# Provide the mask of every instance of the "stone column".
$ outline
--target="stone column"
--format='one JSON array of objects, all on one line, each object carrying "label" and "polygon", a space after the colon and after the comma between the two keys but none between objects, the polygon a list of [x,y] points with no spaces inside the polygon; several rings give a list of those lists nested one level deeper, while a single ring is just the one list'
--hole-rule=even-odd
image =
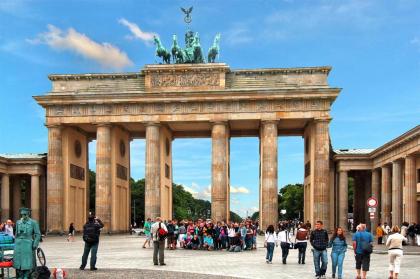
[{"label": "stone column", "polygon": [[214,122],[212,129],[212,172],[211,195],[211,212],[213,221],[226,221],[229,219],[228,198],[227,196],[229,184],[228,175],[228,160],[227,156],[228,146],[228,127],[226,122]]},{"label": "stone column", "polygon": [[413,155],[408,155],[405,159],[405,180],[404,199],[404,203],[405,215],[404,213],[405,220],[402,220],[410,223],[415,222],[417,223],[417,196],[416,198],[417,193],[416,174],[416,157]]},{"label": "stone column", "polygon": [[1,221],[3,222],[8,221],[6,220],[10,218],[10,181],[9,174],[4,173],[2,176],[1,193]]},{"label": "stone column", "polygon": [[401,162],[399,161],[394,161],[392,164],[392,215],[391,213],[392,221],[392,225],[396,225],[401,226],[402,220],[402,185],[402,169]]},{"label": "stone column", "polygon": [[[378,202],[379,203],[380,201],[379,197],[380,189],[380,185],[379,170],[377,169],[373,169],[372,172],[371,184],[372,192],[372,197],[376,198]],[[371,220],[372,227],[371,232],[375,234],[376,234],[376,228],[379,222],[379,204],[378,204],[377,208],[377,212],[375,212],[375,218]]]},{"label": "stone column", "polygon": [[278,147],[278,129],[276,121],[263,121],[262,123],[260,139],[261,145],[261,154],[260,158],[261,170],[261,206],[260,218],[262,231],[266,229],[268,225],[272,225],[276,226],[278,221]]},{"label": "stone column", "polygon": [[390,215],[391,209],[391,183],[390,168],[387,166],[382,166],[381,169],[382,176],[381,179],[381,186],[382,190],[381,191],[381,219],[382,223],[386,223],[391,224],[391,213]]},{"label": "stone column", "polygon": [[158,123],[147,123],[146,126],[146,153],[145,176],[145,219],[150,218],[153,220],[161,215],[160,183],[161,176],[160,171],[160,126]]},{"label": "stone column", "polygon": [[97,126],[97,138],[96,161],[96,207],[95,211],[97,217],[101,219],[104,224],[104,230],[109,232],[111,221],[111,199],[112,177],[111,154],[111,125],[107,124],[101,124]]},{"label": "stone column", "polygon": [[40,219],[40,192],[39,183],[40,175],[35,174],[37,175],[31,175],[31,207],[32,211],[31,215],[33,219],[37,220],[39,223]]},{"label": "stone column", "polygon": [[330,220],[329,219],[329,170],[329,162],[330,158],[329,153],[330,149],[329,138],[329,119],[316,119],[314,122],[314,134],[315,138],[314,155],[314,217],[315,221],[322,220],[326,229],[328,230],[332,229]]},{"label": "stone column", "polygon": [[47,232],[64,232],[63,223],[63,208],[64,186],[63,160],[62,147],[62,131],[60,126],[50,126],[48,129],[48,151],[47,174]]},{"label": "stone column", "polygon": [[347,231],[348,225],[348,172],[346,171],[340,171],[339,174],[339,226],[343,228],[346,232]]},{"label": "stone column", "polygon": [[20,219],[19,209],[21,208],[22,204],[22,198],[21,181],[20,177],[16,176],[13,179],[12,195],[13,209],[13,221],[15,222]]}]

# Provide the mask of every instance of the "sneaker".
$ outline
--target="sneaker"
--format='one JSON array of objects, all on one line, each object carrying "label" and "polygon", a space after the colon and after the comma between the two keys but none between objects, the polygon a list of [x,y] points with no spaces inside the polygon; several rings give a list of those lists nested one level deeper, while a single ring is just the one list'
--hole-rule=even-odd
[{"label": "sneaker", "polygon": [[267,265],[269,262],[267,259],[266,261]]},{"label": "sneaker", "polygon": [[91,271],[95,271],[99,269],[95,267],[91,267],[90,269]]}]

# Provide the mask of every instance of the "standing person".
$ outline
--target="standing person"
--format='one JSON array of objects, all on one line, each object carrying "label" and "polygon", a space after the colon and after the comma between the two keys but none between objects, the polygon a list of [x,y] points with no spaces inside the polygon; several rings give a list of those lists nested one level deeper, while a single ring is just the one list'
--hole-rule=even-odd
[{"label": "standing person", "polygon": [[416,224],[415,228],[415,232],[416,238],[417,246],[420,246],[420,223]]},{"label": "standing person", "polygon": [[186,233],[187,232],[186,227],[184,223],[185,222],[181,222],[181,223],[178,230],[179,232],[178,240],[180,243],[180,247],[184,248],[185,247],[185,243]]},{"label": "standing person", "polygon": [[379,223],[376,229],[377,242],[379,246],[380,245],[384,243],[383,242],[384,231],[381,225],[381,223]]},{"label": "standing person", "polygon": [[297,246],[298,252],[298,264],[305,264],[305,259],[307,246],[307,242],[309,234],[308,230],[306,229],[306,225],[304,224],[302,224],[298,230],[296,234],[296,241],[295,245]]},{"label": "standing person", "polygon": [[386,243],[387,249],[388,247],[389,263],[389,278],[393,279],[397,279],[400,272],[401,258],[402,260],[403,254],[403,241],[407,242],[407,238],[400,234],[400,230],[398,226],[393,226],[391,231],[392,233],[388,238]]},{"label": "standing person", "polygon": [[353,247],[355,255],[357,276],[356,279],[366,279],[367,272],[369,271],[370,261],[370,255],[372,252],[372,246],[373,238],[372,234],[366,231],[366,224],[358,224],[358,231],[354,234],[352,239],[353,241]]},{"label": "standing person", "polygon": [[68,234],[67,241],[69,241],[73,242],[74,240],[75,230],[74,223],[70,223],[69,228]]},{"label": "standing person", "polygon": [[87,223],[83,226],[83,239],[85,243],[83,256],[82,257],[82,262],[79,270],[84,270],[86,266],[88,257],[91,251],[90,266],[91,271],[97,270],[96,265],[98,245],[99,245],[100,230],[104,227],[104,225],[101,220],[97,218],[93,214],[88,217]]},{"label": "standing person", "polygon": [[274,246],[277,245],[277,237],[273,225],[269,225],[266,231],[265,236],[265,246],[267,250],[266,257],[266,263],[271,265],[272,261],[274,249]]},{"label": "standing person", "polygon": [[233,223],[232,222],[229,226],[228,231],[228,249],[230,249],[230,247],[234,238],[236,234],[235,228]]},{"label": "standing person", "polygon": [[167,226],[166,226],[168,234],[167,237],[167,248],[171,250],[175,249],[173,247],[174,240],[175,226],[172,222],[171,220],[168,220]]},{"label": "standing person", "polygon": [[346,239],[344,234],[344,230],[340,227],[336,228],[332,237],[329,243],[329,247],[332,247],[331,255],[332,265],[332,278],[335,278],[337,269],[338,266],[338,279],[342,279],[343,277],[343,263],[346,251],[347,251],[347,246]]},{"label": "standing person", "polygon": [[311,231],[311,223],[309,221],[308,219],[305,225],[307,230],[310,231]]},{"label": "standing person", "polygon": [[162,266],[166,265],[164,261],[164,260],[165,238],[168,233],[168,229],[162,221],[160,217],[157,217],[155,222],[151,227],[151,232],[153,243],[154,250],[153,255],[153,259],[154,265],[158,265],[158,255],[159,257],[159,264]]},{"label": "standing person", "polygon": [[415,245],[415,228],[416,224],[414,222],[410,224],[407,230],[408,238],[407,236],[408,240],[408,243],[411,245]]},{"label": "standing person", "polygon": [[383,240],[385,241],[382,243],[386,243],[388,235],[389,234],[391,230],[389,224],[388,226],[387,222],[384,222],[383,226],[382,226],[384,233]]},{"label": "standing person", "polygon": [[10,219],[8,219],[5,226],[4,227],[4,232],[8,235],[14,238],[15,238],[14,234],[14,230],[13,223]]},{"label": "standing person", "polygon": [[310,235],[310,242],[313,248],[312,250],[314,259],[314,264],[316,276],[318,278],[324,278],[327,270],[328,261],[327,248],[329,240],[327,231],[323,227],[323,221],[318,220],[315,225],[315,230],[312,231]]},{"label": "standing person", "polygon": [[280,246],[282,251],[282,263],[285,264],[286,264],[287,257],[289,253],[290,245],[291,241],[290,240],[289,232],[287,229],[286,225],[284,225],[280,227],[280,231],[278,234],[278,241],[280,242]]},{"label": "standing person", "polygon": [[146,222],[144,223],[144,227],[143,227],[146,238],[146,239],[142,247],[145,248],[147,243],[149,248],[150,248],[151,234],[151,227],[152,223],[151,222],[151,218],[147,218]]}]

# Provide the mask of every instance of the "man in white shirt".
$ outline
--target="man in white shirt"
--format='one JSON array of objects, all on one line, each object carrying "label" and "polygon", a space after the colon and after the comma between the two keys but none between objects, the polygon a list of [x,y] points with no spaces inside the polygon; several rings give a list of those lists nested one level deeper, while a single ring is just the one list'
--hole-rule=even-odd
[{"label": "man in white shirt", "polygon": [[10,219],[8,220],[7,220],[4,231],[6,234],[14,238],[14,230],[12,221]]},{"label": "man in white shirt", "polygon": [[165,242],[165,238],[159,237],[159,230],[162,229],[167,233],[168,232],[167,228],[163,222],[162,221],[160,217],[157,217],[155,222],[151,227],[151,236],[153,240],[154,251],[153,254],[153,259],[154,265],[158,265],[158,254],[159,256],[159,263],[161,266],[166,265],[164,262],[164,254]]}]

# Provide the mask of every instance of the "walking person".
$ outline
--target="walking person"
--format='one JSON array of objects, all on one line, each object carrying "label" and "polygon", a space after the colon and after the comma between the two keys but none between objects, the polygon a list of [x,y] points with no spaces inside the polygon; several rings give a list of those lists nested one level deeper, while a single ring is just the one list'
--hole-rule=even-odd
[{"label": "walking person", "polygon": [[88,222],[84,225],[83,230],[83,239],[85,243],[83,256],[82,257],[82,262],[79,270],[84,270],[86,266],[88,257],[91,251],[90,266],[91,271],[97,270],[96,265],[98,245],[99,245],[100,230],[105,226],[100,219],[91,214],[88,218]]},{"label": "walking person", "polygon": [[298,247],[296,247],[298,250],[298,264],[305,264],[305,260],[306,254],[307,244],[309,233],[306,227],[306,224],[302,224],[298,230],[297,231],[296,236],[296,240],[295,245]]},{"label": "walking person", "polygon": [[353,247],[355,255],[357,276],[356,279],[366,279],[367,272],[369,271],[370,263],[370,256],[372,252],[372,248],[373,238],[372,234],[366,231],[366,224],[358,224],[358,231],[354,234],[352,239],[353,241]]},{"label": "walking person", "polygon": [[277,245],[277,237],[273,225],[269,225],[266,231],[265,236],[265,246],[267,250],[266,257],[266,263],[271,265],[273,256],[274,250],[274,246]]},{"label": "walking person", "polygon": [[343,263],[346,251],[347,251],[347,246],[346,239],[344,234],[344,230],[340,227],[336,228],[333,235],[330,240],[329,245],[332,249],[331,253],[332,267],[332,278],[336,278],[336,273],[338,267],[338,279],[342,279],[343,277]]},{"label": "walking person", "polygon": [[282,225],[281,227],[280,225],[280,231],[278,234],[278,241],[280,242],[280,246],[282,251],[282,263],[285,264],[286,264],[287,259],[289,252],[291,242],[290,239],[289,233],[286,227],[287,226]]},{"label": "walking person", "polygon": [[407,238],[400,234],[400,230],[398,226],[393,226],[391,232],[392,233],[388,238],[386,244],[387,249],[388,247],[389,263],[389,279],[397,279],[400,272],[400,268],[401,262],[403,255],[403,242],[407,242]]},{"label": "walking person", "polygon": [[69,225],[68,238],[67,236],[67,241],[69,241],[73,242],[74,240],[75,230],[74,223],[72,223]]},{"label": "walking person", "polygon": [[377,242],[379,246],[380,245],[384,243],[383,242],[384,231],[381,225],[381,223],[379,223],[376,229]]},{"label": "walking person", "polygon": [[168,229],[162,221],[160,217],[157,217],[155,222],[151,227],[151,233],[153,241],[154,252],[153,253],[153,259],[154,265],[158,265],[158,257],[159,259],[159,264],[162,266],[166,265],[164,261],[164,259],[165,239],[168,233]]},{"label": "walking person", "polygon": [[145,222],[143,227],[146,238],[146,239],[143,245],[143,248],[146,248],[146,244],[148,244],[149,249],[150,248],[151,234],[151,227],[152,223],[151,222],[151,218],[147,218],[146,222]]},{"label": "walking person", "polygon": [[328,260],[327,249],[329,240],[327,231],[323,227],[323,221],[318,220],[315,225],[315,229],[311,232],[310,237],[310,242],[313,248],[312,250],[314,259],[314,263],[316,278],[325,278],[325,274],[327,270]]},{"label": "walking person", "polygon": [[417,224],[416,224],[415,228],[414,232],[415,231],[417,246],[420,246],[420,223],[419,223]]},{"label": "walking person", "polygon": [[410,224],[407,230],[408,235],[407,239],[408,237],[408,243],[413,246],[415,245],[415,228],[416,224],[414,222]]}]

